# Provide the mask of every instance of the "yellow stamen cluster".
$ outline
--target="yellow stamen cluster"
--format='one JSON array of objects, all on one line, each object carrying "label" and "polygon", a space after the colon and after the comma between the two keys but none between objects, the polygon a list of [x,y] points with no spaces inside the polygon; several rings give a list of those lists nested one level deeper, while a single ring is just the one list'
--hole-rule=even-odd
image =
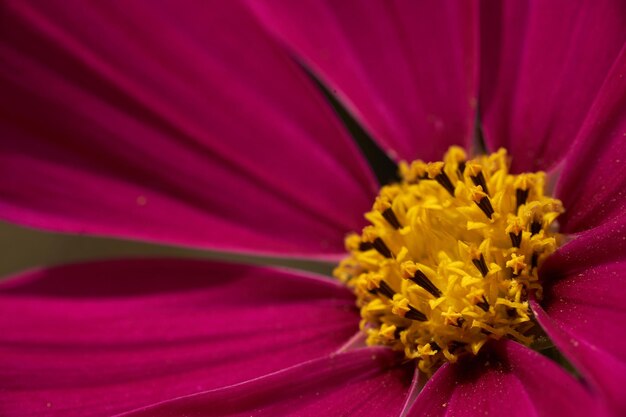
[{"label": "yellow stamen cluster", "polygon": [[543,260],[557,249],[561,237],[551,229],[555,219],[563,210],[561,202],[544,194],[545,173],[509,174],[506,150],[468,160],[462,148],[451,147],[441,162],[425,163],[421,161],[400,164],[401,182],[382,187],[371,211],[364,215],[370,224],[360,234],[352,234],[345,239],[350,254],[333,273],[355,292],[361,312],[361,327],[367,334],[367,343],[387,345],[404,352],[408,359],[418,359],[420,369],[429,375],[444,361],[454,362],[463,354],[477,354],[489,339],[511,338],[527,345],[533,340],[530,330],[533,322],[527,299],[530,290],[541,296],[541,287],[536,273]]}]

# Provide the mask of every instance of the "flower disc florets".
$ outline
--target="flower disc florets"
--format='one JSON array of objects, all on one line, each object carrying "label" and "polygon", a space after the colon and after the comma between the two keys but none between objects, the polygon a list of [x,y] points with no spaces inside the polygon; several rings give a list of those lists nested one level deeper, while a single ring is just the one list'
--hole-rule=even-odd
[{"label": "flower disc florets", "polygon": [[350,254],[333,273],[354,291],[361,311],[361,327],[367,334],[367,343],[387,345],[404,352],[407,358],[419,360],[420,369],[429,374],[445,360],[455,362],[462,354],[477,354],[489,339],[512,338],[527,345],[531,344],[533,322],[527,299],[531,290],[541,297],[541,287],[536,273],[543,260],[557,249],[561,236],[551,230],[553,223],[563,210],[561,202],[544,194],[545,173],[541,172],[510,175],[506,150],[468,160],[462,148],[451,147],[441,162],[426,163],[419,161],[400,164],[401,182],[382,187],[372,209],[365,216],[370,223],[361,233],[348,236],[345,243]]}]

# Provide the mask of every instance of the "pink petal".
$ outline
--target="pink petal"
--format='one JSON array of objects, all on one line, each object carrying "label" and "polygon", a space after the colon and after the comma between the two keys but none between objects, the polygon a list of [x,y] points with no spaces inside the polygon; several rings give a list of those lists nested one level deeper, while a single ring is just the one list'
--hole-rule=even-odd
[{"label": "pink petal", "polygon": [[453,416],[457,417],[496,416],[526,417],[531,416],[592,416],[600,415],[600,405],[595,403],[583,386],[553,362],[540,354],[512,341],[502,341],[495,352],[452,365],[446,364],[439,369],[426,385],[407,417],[418,417]]},{"label": "pink petal", "polygon": [[574,146],[567,159],[557,187],[557,194],[567,209],[565,215],[559,218],[563,231],[572,233],[591,228],[608,221],[626,212],[626,172],[624,168],[626,161],[626,45],[607,78],[590,111]]},{"label": "pink petal", "polygon": [[401,367],[395,366],[398,358],[392,351],[382,348],[367,348],[339,354],[312,361],[242,384],[177,399],[125,414],[124,417],[148,416],[152,417],[181,416],[255,416],[352,416],[373,417],[398,416],[410,382],[412,366]]},{"label": "pink petal", "polygon": [[106,416],[173,398],[244,381],[331,353],[348,340],[359,327],[352,294],[339,284],[321,277],[255,267],[184,260],[124,260],[66,266],[33,272],[3,283],[0,288],[0,412],[2,416],[27,415],[66,416]]},{"label": "pink petal", "polygon": [[315,0],[293,2],[277,0],[249,3],[269,30],[290,47],[298,57],[318,75],[392,156],[410,160],[420,157],[427,160],[440,159],[448,145],[469,143],[476,101],[477,8],[474,2],[404,0],[379,2]]},{"label": "pink petal", "polygon": [[417,397],[420,393],[423,387],[425,379],[425,374],[421,373],[417,367],[416,361],[414,364],[415,368],[411,384],[405,399],[402,410],[400,413],[400,417],[405,417],[407,416]]},{"label": "pink petal", "polygon": [[376,187],[370,170],[326,101],[301,68],[263,32],[239,2],[160,2],[157,8],[150,2],[12,1],[3,3],[3,35],[0,40],[1,137],[0,168],[0,212],[3,219],[59,231],[111,235],[227,250],[298,255],[335,255],[343,251],[343,234],[362,225],[362,213],[370,206]]},{"label": "pink petal", "polygon": [[544,298],[540,303],[534,302],[532,307],[539,322],[551,338],[577,368],[612,404],[619,415],[626,415],[626,399],[623,394],[626,383],[626,335],[623,330],[626,319],[626,279],[626,216],[622,216],[620,222],[614,221],[584,233],[555,253],[544,265],[540,274],[548,281],[544,284]]},{"label": "pink petal", "polygon": [[561,0],[547,2],[539,0],[519,1],[506,1],[492,0],[481,3],[481,87],[480,98],[482,118],[487,142],[491,148],[506,147],[513,156],[513,169],[517,171],[547,169],[555,166],[564,156],[577,134],[590,106],[626,39],[626,9],[623,0],[603,0],[588,2]]}]

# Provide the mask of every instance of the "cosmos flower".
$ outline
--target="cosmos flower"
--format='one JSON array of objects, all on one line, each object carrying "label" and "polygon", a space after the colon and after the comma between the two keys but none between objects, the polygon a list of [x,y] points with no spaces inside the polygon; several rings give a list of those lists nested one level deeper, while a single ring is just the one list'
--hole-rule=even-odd
[{"label": "cosmos flower", "polygon": [[[565,210],[558,220],[565,244],[544,261],[539,274],[544,297],[526,300],[537,323],[577,370],[576,377],[543,355],[509,337],[491,338],[478,351],[437,365],[427,382],[406,353],[383,346],[363,346],[354,293],[338,281],[303,272],[201,261],[162,259],[104,261],[39,270],[6,280],[0,288],[0,414],[69,416],[280,415],[624,415],[623,387],[626,382],[624,197],[626,148],[626,14],[620,1],[592,2],[318,2],[159,2],[5,1],[0,8],[1,99],[0,215],[4,220],[55,231],[113,236],[236,252],[302,257],[338,262],[345,257],[344,236],[362,230],[379,188],[372,169],[307,71],[315,76],[394,160],[439,161],[452,144],[471,148],[477,113],[489,152],[505,147],[511,155],[511,173],[546,171]],[[438,186],[441,199],[461,196],[463,187],[473,190],[465,211],[491,216],[482,198],[493,198],[493,215],[501,206],[476,175],[454,181],[452,192],[440,176],[456,174],[431,164],[427,187]],[[363,234],[364,253],[395,260],[401,253]],[[377,281],[376,293],[384,304],[402,292]],[[397,300],[400,316],[425,321],[405,301]],[[393,219],[374,215],[373,226],[398,229]],[[487,275],[493,267],[476,256],[478,271]],[[393,332],[364,323],[375,337]],[[440,281],[420,285],[438,295]],[[439,346],[420,344],[420,355]]]}]

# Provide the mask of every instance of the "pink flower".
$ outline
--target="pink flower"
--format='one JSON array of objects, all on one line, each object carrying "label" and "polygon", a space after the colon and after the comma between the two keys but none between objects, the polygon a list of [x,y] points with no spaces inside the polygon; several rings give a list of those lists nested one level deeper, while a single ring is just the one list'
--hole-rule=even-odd
[{"label": "pink flower", "polygon": [[420,392],[414,368],[385,347],[349,349],[359,321],[352,293],[335,281],[301,272],[202,261],[153,259],[97,262],[33,271],[0,285],[0,414],[68,416],[347,415],[373,416],[472,415],[589,415],[626,413],[625,259],[626,113],[626,13],[622,1],[428,2],[297,1],[99,2],[5,1],[0,8],[0,215],[4,220],[57,231],[123,237],[227,251],[333,260],[342,258],[345,232],[359,229],[378,188],[374,174],[303,66],[317,76],[393,158],[437,160],[451,144],[470,146],[477,108],[488,148],[506,147],[513,157],[513,171],[544,169],[559,173],[555,194],[568,210],[560,219],[561,231],[575,238],[543,264],[544,300],[531,304],[537,320],[582,376],[575,378],[545,357],[510,340],[494,344],[477,358],[441,367]]}]

